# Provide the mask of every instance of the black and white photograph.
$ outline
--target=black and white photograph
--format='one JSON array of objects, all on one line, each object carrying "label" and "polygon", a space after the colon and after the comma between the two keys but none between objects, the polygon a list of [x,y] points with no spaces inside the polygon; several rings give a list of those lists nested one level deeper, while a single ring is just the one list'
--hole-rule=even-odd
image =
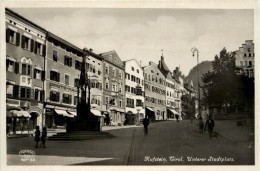
[{"label": "black and white photograph", "polygon": [[[237,171],[246,165],[248,170],[259,170],[258,137],[259,133],[258,84],[258,36],[258,1],[251,0],[243,5],[229,2],[226,6],[224,1],[218,5],[202,6],[205,1],[167,2],[130,2],[97,3],[87,1],[75,3],[66,1],[55,4],[51,2],[29,3],[18,5],[14,3],[3,3],[1,10],[1,150],[1,163],[7,169],[12,166],[29,168],[33,166],[49,166],[53,169],[63,170],[58,166],[65,166],[72,169],[77,166],[83,166],[84,170],[96,166],[116,167],[121,166],[121,170],[129,168],[124,166],[140,166],[135,169],[141,170],[147,167],[156,170],[196,169],[191,166],[207,167],[207,171],[222,166],[236,166]],[[106,170],[106,167],[102,167],[97,170]]]}]

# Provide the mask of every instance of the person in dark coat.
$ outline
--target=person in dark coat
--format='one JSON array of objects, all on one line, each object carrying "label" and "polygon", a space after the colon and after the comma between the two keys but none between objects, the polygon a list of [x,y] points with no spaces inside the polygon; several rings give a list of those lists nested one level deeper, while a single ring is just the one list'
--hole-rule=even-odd
[{"label": "person in dark coat", "polygon": [[199,118],[199,130],[201,134],[203,134],[204,124],[204,123],[201,116]]},{"label": "person in dark coat", "polygon": [[35,141],[36,143],[35,148],[38,148],[38,144],[40,140],[40,133],[39,126],[36,126],[35,137]]},{"label": "person in dark coat", "polygon": [[149,134],[148,133],[148,131],[149,119],[147,117],[147,116],[143,119],[144,131],[145,135]]},{"label": "person in dark coat", "polygon": [[44,149],[45,148],[46,148],[45,144],[47,135],[47,131],[45,126],[42,131],[41,141]]},{"label": "person in dark coat", "polygon": [[213,121],[210,115],[206,122],[204,130],[205,129],[207,128],[208,130],[209,135],[209,139],[213,138],[212,137],[213,131],[214,125],[215,127],[214,120]]}]

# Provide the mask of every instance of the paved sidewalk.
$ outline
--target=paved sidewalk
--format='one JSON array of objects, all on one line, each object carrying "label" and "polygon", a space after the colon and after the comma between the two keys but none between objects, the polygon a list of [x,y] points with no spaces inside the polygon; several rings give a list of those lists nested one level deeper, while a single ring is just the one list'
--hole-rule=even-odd
[{"label": "paved sidewalk", "polygon": [[[215,122],[214,132],[215,132],[219,135],[217,136],[221,136],[229,140],[230,141],[235,142],[241,145],[246,148],[248,148],[250,144],[251,141],[255,141],[250,138],[250,134],[254,133],[254,127],[252,126],[238,126],[236,125],[238,120],[214,120]],[[194,120],[196,121],[193,121],[193,126],[197,127],[197,129],[199,129],[198,122],[198,120]],[[206,120],[204,120],[204,125],[206,122]]]}]

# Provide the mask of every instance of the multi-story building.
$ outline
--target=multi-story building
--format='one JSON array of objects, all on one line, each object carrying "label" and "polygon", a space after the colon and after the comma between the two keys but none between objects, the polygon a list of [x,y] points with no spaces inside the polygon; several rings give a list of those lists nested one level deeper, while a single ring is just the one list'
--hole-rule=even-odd
[{"label": "multi-story building", "polygon": [[183,78],[181,74],[181,70],[180,72],[179,67],[175,67],[177,68],[173,71],[173,77],[175,81],[175,92],[174,96],[175,100],[175,110],[181,117],[181,110],[182,112],[181,105],[181,97],[183,89]]},{"label": "multi-story building", "polygon": [[45,62],[45,68],[46,74],[44,86],[45,92],[45,112],[44,110],[45,117],[44,124],[49,128],[65,127],[67,120],[72,119],[76,115],[77,93],[77,83],[79,79],[80,75],[80,68],[82,64],[82,57],[83,53],[81,49],[68,42],[61,38],[51,33],[48,33],[47,38],[47,56]]},{"label": "multi-story building", "polygon": [[254,45],[253,40],[246,40],[244,44],[241,45],[243,46],[238,48],[240,49],[236,51],[236,64],[240,69],[241,67],[240,74],[243,74],[249,77],[254,77],[254,59],[255,55],[254,50]]},{"label": "multi-story building", "polygon": [[[19,130],[20,128],[24,130],[32,130],[37,125],[42,126],[43,106],[44,89],[43,85],[44,71],[44,61],[46,45],[46,31],[42,28],[9,9],[5,9],[6,47],[6,95],[7,112],[9,107],[17,107],[17,109],[24,110],[24,112],[19,114],[18,110],[10,115],[6,115],[10,118],[8,121],[14,129]],[[28,119],[22,118],[20,116],[28,117],[26,118]]]},{"label": "multi-story building", "polygon": [[[91,110],[93,114],[100,116],[102,116],[101,113],[102,109],[102,98],[103,78],[103,73],[104,75],[103,68],[103,58],[99,55],[95,54],[92,49],[89,49],[88,54],[88,56],[86,60],[87,66],[87,71],[90,82],[90,88],[91,86],[90,92],[90,96]],[[102,117],[101,120],[102,124],[104,124],[104,118]]]},{"label": "multi-story building", "polygon": [[100,54],[100,55],[103,59],[103,72],[104,70],[103,77],[103,91],[102,108],[102,112],[105,116],[105,123],[108,124],[123,124],[125,117],[124,112],[125,114],[125,71],[124,64],[121,60],[117,54],[114,50],[104,53]]},{"label": "multi-story building", "polygon": [[167,113],[163,118],[167,119],[171,118],[175,118],[176,113],[178,116],[179,114],[179,113],[175,111],[175,96],[174,98],[175,92],[175,81],[172,76],[172,74],[169,69],[164,60],[164,59],[163,55],[162,55],[158,65],[159,70],[162,72],[166,79],[166,109],[167,107],[166,113]]},{"label": "multi-story building", "polygon": [[196,95],[196,90],[194,89],[192,80],[186,80],[186,82],[184,84],[184,91],[183,91],[181,99],[182,113],[183,118],[189,119],[193,119],[198,112],[198,108],[197,103],[198,101]]},{"label": "multi-story building", "polygon": [[145,93],[145,105],[146,109],[145,114],[152,120],[160,120],[165,119],[166,111],[166,102],[165,104],[166,96],[166,90],[165,92],[166,87],[166,83],[164,75],[161,72],[158,68],[158,65],[152,62],[149,62],[149,66],[143,67],[144,71],[144,77],[145,83],[144,87]]},{"label": "multi-story building", "polygon": [[[144,83],[143,70],[142,68],[136,59],[129,59],[131,60],[124,61],[125,67],[125,89],[126,107],[125,111],[127,123],[131,124],[135,123],[138,119],[143,119],[144,117],[145,112],[144,107]],[[131,117],[131,115],[135,116],[136,117]],[[135,121],[132,120],[135,119]]]}]

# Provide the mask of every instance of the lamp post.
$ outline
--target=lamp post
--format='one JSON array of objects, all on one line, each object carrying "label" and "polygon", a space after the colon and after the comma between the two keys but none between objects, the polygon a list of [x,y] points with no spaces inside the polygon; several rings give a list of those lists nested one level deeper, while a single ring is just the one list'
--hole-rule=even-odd
[{"label": "lamp post", "polygon": [[197,68],[198,82],[198,116],[202,115],[201,114],[200,109],[200,88],[199,73],[199,65],[198,67],[199,63],[199,50],[198,49],[194,47],[194,48],[191,49],[191,51],[194,58],[195,51],[197,54]]}]

